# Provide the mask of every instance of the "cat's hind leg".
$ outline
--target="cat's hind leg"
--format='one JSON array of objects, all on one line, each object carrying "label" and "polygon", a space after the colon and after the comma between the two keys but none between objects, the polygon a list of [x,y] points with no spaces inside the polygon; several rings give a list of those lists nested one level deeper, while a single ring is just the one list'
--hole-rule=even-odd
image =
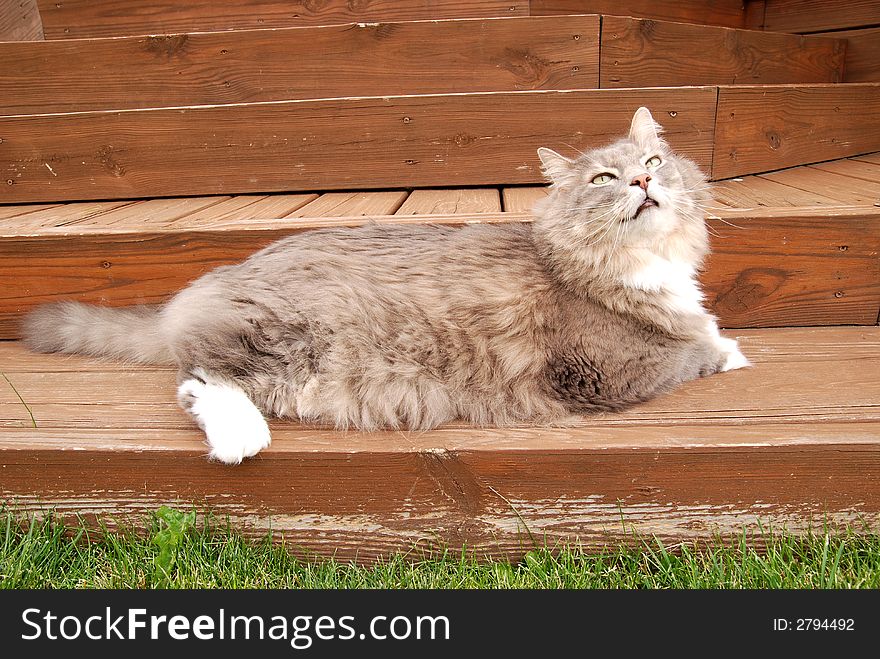
[{"label": "cat's hind leg", "polygon": [[182,374],[177,392],[178,401],[205,433],[210,450],[209,458],[228,464],[237,464],[247,457],[251,457],[270,444],[271,438],[269,428],[262,414],[243,390],[232,381],[214,375],[200,368],[194,368]]}]

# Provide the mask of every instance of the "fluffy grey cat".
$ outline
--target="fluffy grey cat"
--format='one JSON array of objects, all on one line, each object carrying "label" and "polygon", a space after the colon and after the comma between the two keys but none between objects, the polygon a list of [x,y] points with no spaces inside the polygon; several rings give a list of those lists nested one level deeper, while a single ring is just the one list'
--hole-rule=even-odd
[{"label": "fluffy grey cat", "polygon": [[649,399],[686,380],[749,365],[733,340],[720,337],[715,318],[704,310],[696,273],[709,247],[701,206],[708,198],[706,180],[695,164],[672,153],[646,107],[637,110],[627,137],[571,160],[543,147],[538,153],[552,186],[549,196],[536,207],[533,223],[470,225],[464,227],[368,225],[360,228],[313,230],[278,241],[237,265],[218,268],[201,277],[160,307],[114,309],[64,302],[36,309],[24,322],[25,341],[35,350],[103,355],[140,362],[176,364],[179,369],[178,400],[205,432],[213,459],[235,464],[271,443],[265,414],[370,430],[383,426],[427,429],[459,417],[476,424],[555,423],[576,414],[618,410]]}]

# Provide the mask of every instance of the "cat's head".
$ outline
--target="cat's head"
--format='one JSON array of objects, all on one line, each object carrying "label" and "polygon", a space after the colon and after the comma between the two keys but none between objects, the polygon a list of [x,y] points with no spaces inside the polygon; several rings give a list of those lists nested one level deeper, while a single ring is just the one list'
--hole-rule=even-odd
[{"label": "cat's head", "polygon": [[645,247],[668,257],[678,258],[698,263],[706,253],[708,244],[701,206],[709,199],[706,179],[694,163],[675,154],[661,135],[661,129],[647,108],[641,107],[634,114],[628,135],[609,145],[581,154],[573,160],[547,148],[537,150],[545,174],[552,184],[548,198],[535,207],[536,224],[549,232],[557,240],[566,242],[569,248],[582,248],[600,251],[625,247]]}]

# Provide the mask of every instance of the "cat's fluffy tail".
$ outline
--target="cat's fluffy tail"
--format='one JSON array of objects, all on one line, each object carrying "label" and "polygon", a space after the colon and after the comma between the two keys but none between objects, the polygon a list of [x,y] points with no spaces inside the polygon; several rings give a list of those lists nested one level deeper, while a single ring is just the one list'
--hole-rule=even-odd
[{"label": "cat's fluffy tail", "polygon": [[24,343],[33,350],[40,352],[58,352],[113,357],[121,360],[155,364],[173,363],[173,358],[169,344],[162,334],[159,316],[159,307],[147,306],[124,308],[113,308],[90,305],[74,302],[62,302],[40,306],[25,317],[22,327]]}]

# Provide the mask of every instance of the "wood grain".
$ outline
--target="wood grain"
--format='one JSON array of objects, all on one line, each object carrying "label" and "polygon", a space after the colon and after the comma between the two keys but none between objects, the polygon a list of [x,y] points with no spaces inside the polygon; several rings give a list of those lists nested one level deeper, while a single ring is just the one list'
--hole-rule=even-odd
[{"label": "wood grain", "polygon": [[32,408],[38,428],[24,426],[27,412],[0,389],[0,460],[4,475],[0,497],[19,511],[40,513],[47,508],[92,520],[143,523],[144,513],[162,504],[210,508],[247,534],[262,535],[270,526],[302,554],[328,554],[365,561],[397,551],[428,551],[466,547],[482,556],[520,556],[537,542],[579,542],[589,548],[634,540],[633,533],[654,534],[668,542],[711,540],[716,533],[726,538],[768,523],[799,533],[820,518],[833,525],[859,522],[861,528],[876,529],[880,520],[880,484],[864,475],[880,469],[880,384],[872,375],[880,365],[880,328],[812,328],[737,332],[737,338],[756,366],[696,381],[627,413],[586,418],[565,428],[475,428],[456,423],[427,432],[344,432],[273,420],[273,446],[235,469],[206,462],[201,434],[175,405],[173,370],[126,367],[84,358],[32,355],[13,343],[0,344],[0,358],[12,383]]},{"label": "wood grain", "polygon": [[[880,307],[880,262],[875,258],[880,249],[880,210],[873,208],[820,208],[814,209],[787,208],[716,211],[720,218],[709,220],[714,250],[702,279],[710,306],[726,327],[859,324],[874,324]],[[204,226],[145,229],[139,225],[101,228],[82,225],[32,230],[17,236],[8,233],[0,242],[0,338],[16,338],[20,315],[34,305],[62,298],[117,305],[160,302],[206,271],[220,265],[236,262],[280,237],[311,228],[362,224],[365,218],[292,218],[263,222],[248,220]],[[528,216],[516,213],[483,213],[472,215],[387,216],[369,218],[381,222],[425,222],[458,224],[528,220]]]},{"label": "wood grain", "polygon": [[848,159],[820,163],[810,166],[810,169],[822,171],[844,176],[848,178],[854,183],[858,181],[867,181],[873,183],[880,183],[880,163],[863,162],[858,160]]},{"label": "wood grain", "polygon": [[844,202],[868,205],[880,200],[880,182],[873,182],[862,179],[855,179],[851,176],[820,169],[815,169],[808,167],[763,174],[762,178],[806,190],[812,190],[824,195],[837,198]]},{"label": "wood grain", "polygon": [[845,157],[880,150],[880,83],[854,83],[845,85],[784,86],[753,86],[720,87],[719,92],[713,163],[713,178],[720,179]]},{"label": "wood grain", "polygon": [[[0,0],[0,42],[35,41],[44,39],[43,29],[38,7],[37,0]],[[0,65],[0,71],[5,68]]]},{"label": "wood grain", "polygon": [[55,41],[40,44],[0,43],[0,111],[4,114],[36,114],[107,109],[142,108],[343,97],[526,90],[594,88],[598,86],[598,16],[579,16],[361,24],[335,26]]},{"label": "wood grain", "polygon": [[604,16],[602,21],[600,83],[602,88],[723,84],[828,83],[842,81],[846,42],[826,37],[809,37],[679,23],[612,16]]},{"label": "wood grain", "polygon": [[880,164],[880,154],[876,153],[872,154],[867,154],[855,157],[854,160],[872,163],[876,164]]},{"label": "wood grain", "polygon": [[503,188],[502,193],[503,208],[507,212],[521,212],[526,213],[530,212],[535,203],[547,196],[548,188],[545,186],[529,186],[525,187]]},{"label": "wood grain", "polygon": [[715,201],[728,207],[740,209],[780,208],[789,207],[841,206],[841,199],[820,194],[813,190],[804,190],[758,176],[750,176],[743,178],[721,181],[712,185],[712,194]]},{"label": "wood grain", "polygon": [[880,28],[866,29],[836,32],[832,34],[836,37],[846,39],[847,43],[845,63],[845,82],[880,82]]},{"label": "wood grain", "polygon": [[407,193],[403,191],[388,191],[363,193],[354,192],[326,193],[315,199],[283,217],[349,217],[375,215],[393,215],[407,197]]},{"label": "wood grain", "polygon": [[327,25],[357,22],[431,20],[440,19],[528,15],[528,3],[524,0],[360,0],[323,0],[319,2],[308,0],[193,0],[184,3],[171,0],[37,0],[47,39],[110,37],[129,35],[158,34],[273,28],[312,25]]},{"label": "wood grain", "polygon": [[608,14],[693,23],[704,25],[717,25],[731,27],[744,27],[744,15],[743,2],[739,0],[530,0],[530,11],[532,16],[543,15],[593,13]]},{"label": "wood grain", "polygon": [[766,0],[763,24],[764,29],[782,32],[799,32],[803,33],[873,25],[880,24],[880,4],[875,0],[848,0],[844,3],[834,0]]},{"label": "wood grain", "polygon": [[502,211],[499,191],[494,188],[485,188],[481,189],[425,189],[413,191],[395,214],[399,215],[434,214],[497,213]]},{"label": "wood grain", "polygon": [[583,150],[624,134],[637,106],[648,105],[662,124],[673,147],[709,169],[716,93],[710,86],[679,89],[535,91],[279,102],[170,109],[134,110],[0,117],[0,188],[0,203],[290,191],[386,188],[478,186],[543,182],[536,153],[537,147],[567,144]]}]

